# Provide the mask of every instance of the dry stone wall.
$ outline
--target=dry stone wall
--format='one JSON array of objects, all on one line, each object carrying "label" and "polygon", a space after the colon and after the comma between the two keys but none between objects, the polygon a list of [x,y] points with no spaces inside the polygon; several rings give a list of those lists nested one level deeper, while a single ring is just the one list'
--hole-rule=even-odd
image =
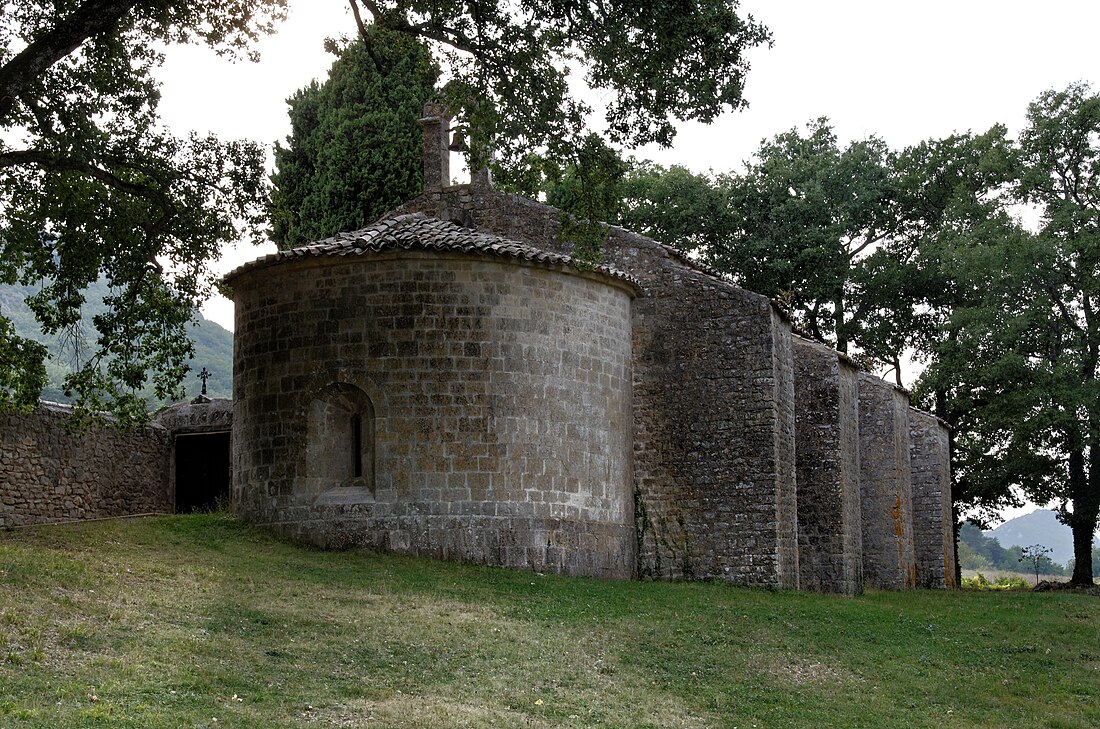
[{"label": "dry stone wall", "polygon": [[908,415],[910,410],[907,393],[872,375],[860,372],[859,383],[860,486],[861,490],[863,575],[865,586],[884,589],[898,589],[915,587],[916,570],[914,553]]},{"label": "dry stone wall", "polygon": [[914,540],[916,565],[916,586],[923,588],[955,588],[956,584],[954,537],[949,460],[949,432],[947,426],[933,415],[911,408],[909,415]]},{"label": "dry stone wall", "polygon": [[797,493],[800,587],[804,589],[857,595],[862,589],[862,538],[858,414],[858,371],[852,363],[832,349],[821,344],[797,337],[794,341],[795,397],[798,404],[796,419]]},{"label": "dry stone wall", "polygon": [[[615,227],[604,245],[604,261],[640,279],[643,289],[635,301],[633,317],[634,460],[639,573],[643,576],[715,578],[746,584],[798,587],[798,559],[794,445],[794,394],[790,328],[767,298],[745,291],[707,272],[668,247]],[[419,212],[560,253],[570,253],[570,244],[559,239],[560,212],[546,205],[474,184],[430,190],[395,212]]]},{"label": "dry stone wall", "polygon": [[173,511],[169,488],[170,437],[166,430],[156,426],[124,432],[107,426],[82,433],[69,433],[65,426],[71,415],[67,407],[44,404],[31,413],[0,413],[0,526],[16,526]]},{"label": "dry stone wall", "polygon": [[[474,254],[399,251],[358,256],[302,259],[242,274],[233,279],[236,320],[233,502],[247,519],[329,547],[368,546],[394,551],[573,574],[625,578],[635,575],[634,508],[631,463],[631,288],[606,276]],[[362,443],[358,454],[349,452],[351,442]]]}]

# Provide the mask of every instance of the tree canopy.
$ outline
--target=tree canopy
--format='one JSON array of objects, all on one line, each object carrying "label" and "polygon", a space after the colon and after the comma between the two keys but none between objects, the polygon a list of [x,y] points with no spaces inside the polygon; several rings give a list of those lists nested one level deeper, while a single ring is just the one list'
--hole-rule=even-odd
[{"label": "tree canopy", "polygon": [[404,35],[377,29],[369,30],[370,46],[358,39],[341,48],[332,48],[338,55],[324,83],[315,82],[295,93],[288,101],[292,130],[285,147],[277,143],[275,149],[276,172],[272,175],[271,238],[282,247],[292,247],[345,231],[363,228],[389,210],[420,193],[422,186],[422,133],[417,123],[426,101],[435,96],[439,70],[423,44]]},{"label": "tree canopy", "polygon": [[1045,92],[1029,106],[1026,126],[1020,136],[1014,193],[1017,200],[1037,206],[1042,216],[1037,231],[1020,231],[956,249],[954,278],[966,294],[945,321],[944,341],[926,376],[931,383],[951,390],[973,455],[972,477],[983,479],[1003,493],[1015,485],[1034,501],[1061,501],[1061,517],[1074,533],[1074,583],[1092,583],[1091,550],[1100,504],[1100,217],[1100,98],[1082,83],[1063,90]]},{"label": "tree canopy", "polygon": [[669,145],[675,134],[676,120],[711,121],[723,112],[744,107],[743,89],[749,67],[746,50],[771,41],[768,30],[750,17],[737,14],[737,0],[674,0],[626,1],[556,0],[549,2],[482,0],[458,4],[441,0],[349,0],[369,48],[373,29],[402,32],[427,44],[446,72],[441,98],[454,110],[467,137],[471,170],[489,165],[504,184],[531,183],[532,151],[547,152],[550,159],[574,159],[586,135],[586,116],[593,110],[570,91],[571,74],[582,77],[589,87],[602,90],[608,99],[605,120],[611,140],[631,145],[653,142]]},{"label": "tree canopy", "polygon": [[[33,286],[37,292],[27,300],[46,334],[71,332],[76,342],[86,286],[103,276],[109,287],[105,310],[95,317],[94,343],[89,351],[71,353],[80,361],[64,384],[83,408],[113,410],[125,420],[145,418],[145,401],[137,394],[148,381],[160,398],[177,392],[191,348],[185,328],[212,285],[210,266],[223,244],[257,232],[263,219],[263,151],[258,145],[194,135],[178,139],[158,125],[159,89],[152,72],[162,62],[162,50],[168,43],[201,42],[231,56],[250,56],[249,44],[285,16],[285,0],[198,0],[187,2],[98,0],[8,3],[0,17],[0,282]],[[0,401],[26,406],[34,401],[43,385],[45,349],[17,335],[0,310]]]},{"label": "tree canopy", "polygon": [[732,271],[746,288],[787,301],[804,327],[816,338],[831,337],[839,350],[845,353],[859,323],[859,315],[853,312],[852,271],[859,261],[892,236],[898,226],[888,147],[876,137],[856,141],[841,149],[833,129],[825,118],[810,123],[804,135],[795,128],[763,143],[744,174],[730,178],[730,206],[736,217],[736,230],[706,253],[707,261],[721,270]]}]

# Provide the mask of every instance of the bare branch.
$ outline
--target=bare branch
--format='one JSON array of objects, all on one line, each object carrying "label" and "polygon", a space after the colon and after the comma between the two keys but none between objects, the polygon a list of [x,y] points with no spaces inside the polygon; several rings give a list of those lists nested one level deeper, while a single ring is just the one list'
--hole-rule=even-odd
[{"label": "bare branch", "polygon": [[361,15],[360,9],[356,0],[348,0],[351,7],[358,30],[359,35],[374,65],[376,71],[380,74],[384,74],[384,68],[380,58],[377,54]]},{"label": "bare branch", "polygon": [[361,15],[360,9],[356,0],[349,0],[349,4],[351,8],[358,30],[360,36],[363,41],[369,45],[367,30]]},{"label": "bare branch", "polygon": [[848,256],[851,261],[853,259],[871,245],[884,239],[886,235],[878,233],[872,229],[862,243],[855,248],[850,250]]}]

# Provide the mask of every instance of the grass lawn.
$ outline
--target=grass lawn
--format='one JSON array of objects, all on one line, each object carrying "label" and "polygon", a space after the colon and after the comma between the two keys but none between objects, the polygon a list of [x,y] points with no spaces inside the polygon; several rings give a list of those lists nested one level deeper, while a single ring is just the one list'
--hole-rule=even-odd
[{"label": "grass lawn", "polygon": [[1100,727],[1100,599],[1072,593],[872,592],[855,599],[694,583],[605,582],[357,552],[327,553],[286,543],[220,513],[0,531],[0,727],[434,727],[472,726],[897,727]]}]

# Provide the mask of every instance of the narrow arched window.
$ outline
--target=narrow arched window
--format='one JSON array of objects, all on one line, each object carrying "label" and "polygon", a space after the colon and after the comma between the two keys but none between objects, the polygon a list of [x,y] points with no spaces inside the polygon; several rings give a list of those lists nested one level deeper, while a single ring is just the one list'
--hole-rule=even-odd
[{"label": "narrow arched window", "polygon": [[358,413],[354,413],[351,418],[351,440],[352,474],[353,478],[360,478],[363,476],[362,431],[362,416]]},{"label": "narrow arched window", "polygon": [[358,488],[374,491],[374,409],[371,400],[361,389],[347,383],[331,383],[320,390],[311,401],[307,413],[307,438],[304,455],[304,476],[295,488],[302,497],[312,499],[332,489]]}]

